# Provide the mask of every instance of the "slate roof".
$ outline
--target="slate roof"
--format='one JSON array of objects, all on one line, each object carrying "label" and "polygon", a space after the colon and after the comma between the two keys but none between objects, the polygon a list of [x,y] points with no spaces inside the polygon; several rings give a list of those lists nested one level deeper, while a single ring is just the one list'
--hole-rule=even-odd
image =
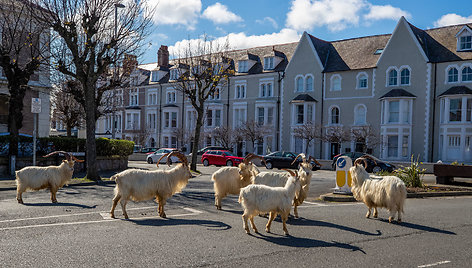
[{"label": "slate roof", "polygon": [[296,96],[291,102],[316,102],[318,101],[311,96],[307,94],[300,94]]},{"label": "slate roof", "polygon": [[439,96],[453,95],[461,95],[468,94],[472,95],[472,90],[465,86],[455,86],[450,88],[443,93],[438,96],[441,97]]},{"label": "slate roof", "polygon": [[388,98],[405,97],[411,97],[416,98],[416,96],[405,90],[400,88],[396,89],[394,89],[390,90],[390,91],[379,98],[379,99]]}]

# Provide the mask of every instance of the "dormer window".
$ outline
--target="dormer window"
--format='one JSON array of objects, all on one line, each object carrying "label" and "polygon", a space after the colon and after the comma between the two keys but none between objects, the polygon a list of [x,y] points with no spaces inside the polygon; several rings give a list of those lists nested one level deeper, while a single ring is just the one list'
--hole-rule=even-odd
[{"label": "dormer window", "polygon": [[248,61],[246,60],[241,60],[239,61],[238,62],[238,72],[243,73],[248,72]]},{"label": "dormer window", "polygon": [[265,57],[264,60],[264,70],[270,70],[274,69],[274,57]]},{"label": "dormer window", "polygon": [[151,74],[151,82],[158,82],[159,80],[159,72],[157,71],[152,71]]},{"label": "dormer window", "polygon": [[170,72],[170,80],[177,80],[179,77],[179,70],[177,69],[171,69]]},{"label": "dormer window", "polygon": [[469,35],[465,36],[461,36],[459,40],[459,46],[460,50],[471,50],[472,48],[472,35]]}]

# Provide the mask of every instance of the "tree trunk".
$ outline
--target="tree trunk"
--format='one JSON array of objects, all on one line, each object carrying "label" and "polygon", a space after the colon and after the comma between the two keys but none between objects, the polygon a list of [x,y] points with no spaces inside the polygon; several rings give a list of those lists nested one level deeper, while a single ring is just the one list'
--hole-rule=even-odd
[{"label": "tree trunk", "polygon": [[86,95],[86,110],[85,108],[86,114],[86,159],[87,179],[97,181],[101,180],[100,176],[99,176],[96,164],[96,145],[95,132],[96,128],[95,105],[95,88],[92,86],[90,86],[84,90]]},{"label": "tree trunk", "polygon": [[[9,154],[11,156],[18,156],[18,148],[19,130],[22,126],[23,116],[23,100],[25,95],[26,89],[16,84],[9,83],[9,89],[10,93],[9,104],[8,129],[10,133]],[[10,166],[10,170],[13,170],[15,167]]]},{"label": "tree trunk", "polygon": [[67,125],[66,128],[66,133],[67,137],[71,137],[71,131],[72,129],[70,125]]},{"label": "tree trunk", "polygon": [[194,133],[192,151],[191,167],[190,167],[192,171],[197,171],[197,154],[201,132],[201,128],[203,124],[202,120],[203,118],[203,108],[201,109],[196,109],[197,113],[196,128]]}]

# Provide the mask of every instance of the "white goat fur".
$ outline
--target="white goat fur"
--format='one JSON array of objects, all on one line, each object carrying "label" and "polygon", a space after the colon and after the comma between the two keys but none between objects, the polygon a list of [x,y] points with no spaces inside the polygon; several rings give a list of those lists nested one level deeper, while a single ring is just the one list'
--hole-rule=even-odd
[{"label": "white goat fur", "polygon": [[[298,211],[297,207],[302,204],[306,197],[308,193],[312,175],[312,165],[308,163],[301,163],[298,172],[298,176],[300,181],[301,189],[297,193],[293,203],[294,207],[294,213],[295,217],[298,217]],[[290,176],[288,173],[270,172],[261,172],[252,178],[252,184],[261,184],[274,187],[283,187],[287,181]]]},{"label": "white goat fur", "polygon": [[229,194],[237,195],[240,193],[240,189],[250,184],[252,176],[253,176],[259,173],[259,170],[251,163],[247,164],[243,163],[239,163],[238,167],[224,167],[214,172],[211,179],[213,183],[215,195],[215,204],[216,208],[221,210],[221,200]]},{"label": "white goat fur", "polygon": [[355,165],[349,169],[350,171],[353,183],[351,191],[356,200],[361,201],[368,207],[368,211],[365,217],[370,218],[372,208],[374,209],[373,215],[376,219],[378,215],[377,207],[388,209],[390,213],[389,222],[392,222],[395,217],[395,214],[398,213],[398,222],[402,221],[401,213],[403,213],[404,203],[407,196],[406,186],[402,180],[395,176],[369,176],[362,165]]},{"label": "white goat fur", "polygon": [[191,175],[189,167],[181,163],[168,170],[156,170],[152,171],[133,169],[128,169],[113,176],[110,178],[116,181],[115,194],[112,207],[110,213],[112,218],[114,218],[114,210],[119,200],[120,202],[124,217],[128,220],[128,216],[126,210],[126,205],[129,199],[136,201],[140,201],[149,200],[155,198],[158,203],[158,211],[160,216],[165,218],[164,205],[166,204],[166,200],[174,194],[179,192],[186,186]]},{"label": "white goat fur", "polygon": [[260,213],[270,213],[269,219],[266,225],[266,232],[270,232],[270,225],[278,213],[280,213],[282,220],[284,233],[288,236],[288,231],[286,227],[286,221],[289,215],[290,211],[296,192],[298,192],[300,188],[300,182],[298,177],[289,176],[284,187],[271,187],[266,185],[252,184],[241,189],[239,197],[239,201],[244,209],[244,212],[242,217],[243,221],[243,226],[247,233],[250,233],[247,221],[249,218],[253,230],[257,233],[258,231],[254,223],[254,217]]},{"label": "white goat fur", "polygon": [[58,190],[65,185],[68,181],[72,179],[75,161],[73,160],[63,160],[59,166],[52,166],[42,167],[32,166],[26,167],[16,172],[17,198],[18,203],[23,203],[22,197],[22,193],[28,190],[38,190],[48,188],[51,193],[51,200],[53,203],[57,203],[56,194]]}]

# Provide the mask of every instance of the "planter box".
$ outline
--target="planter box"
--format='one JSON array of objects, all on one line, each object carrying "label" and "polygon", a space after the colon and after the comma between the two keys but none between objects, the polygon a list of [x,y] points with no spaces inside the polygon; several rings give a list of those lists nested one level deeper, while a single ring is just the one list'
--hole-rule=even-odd
[{"label": "planter box", "polygon": [[436,177],[436,183],[443,184],[449,184],[453,182],[455,177],[472,178],[472,166],[470,165],[457,165],[439,164],[435,164],[434,167],[434,174]]}]

